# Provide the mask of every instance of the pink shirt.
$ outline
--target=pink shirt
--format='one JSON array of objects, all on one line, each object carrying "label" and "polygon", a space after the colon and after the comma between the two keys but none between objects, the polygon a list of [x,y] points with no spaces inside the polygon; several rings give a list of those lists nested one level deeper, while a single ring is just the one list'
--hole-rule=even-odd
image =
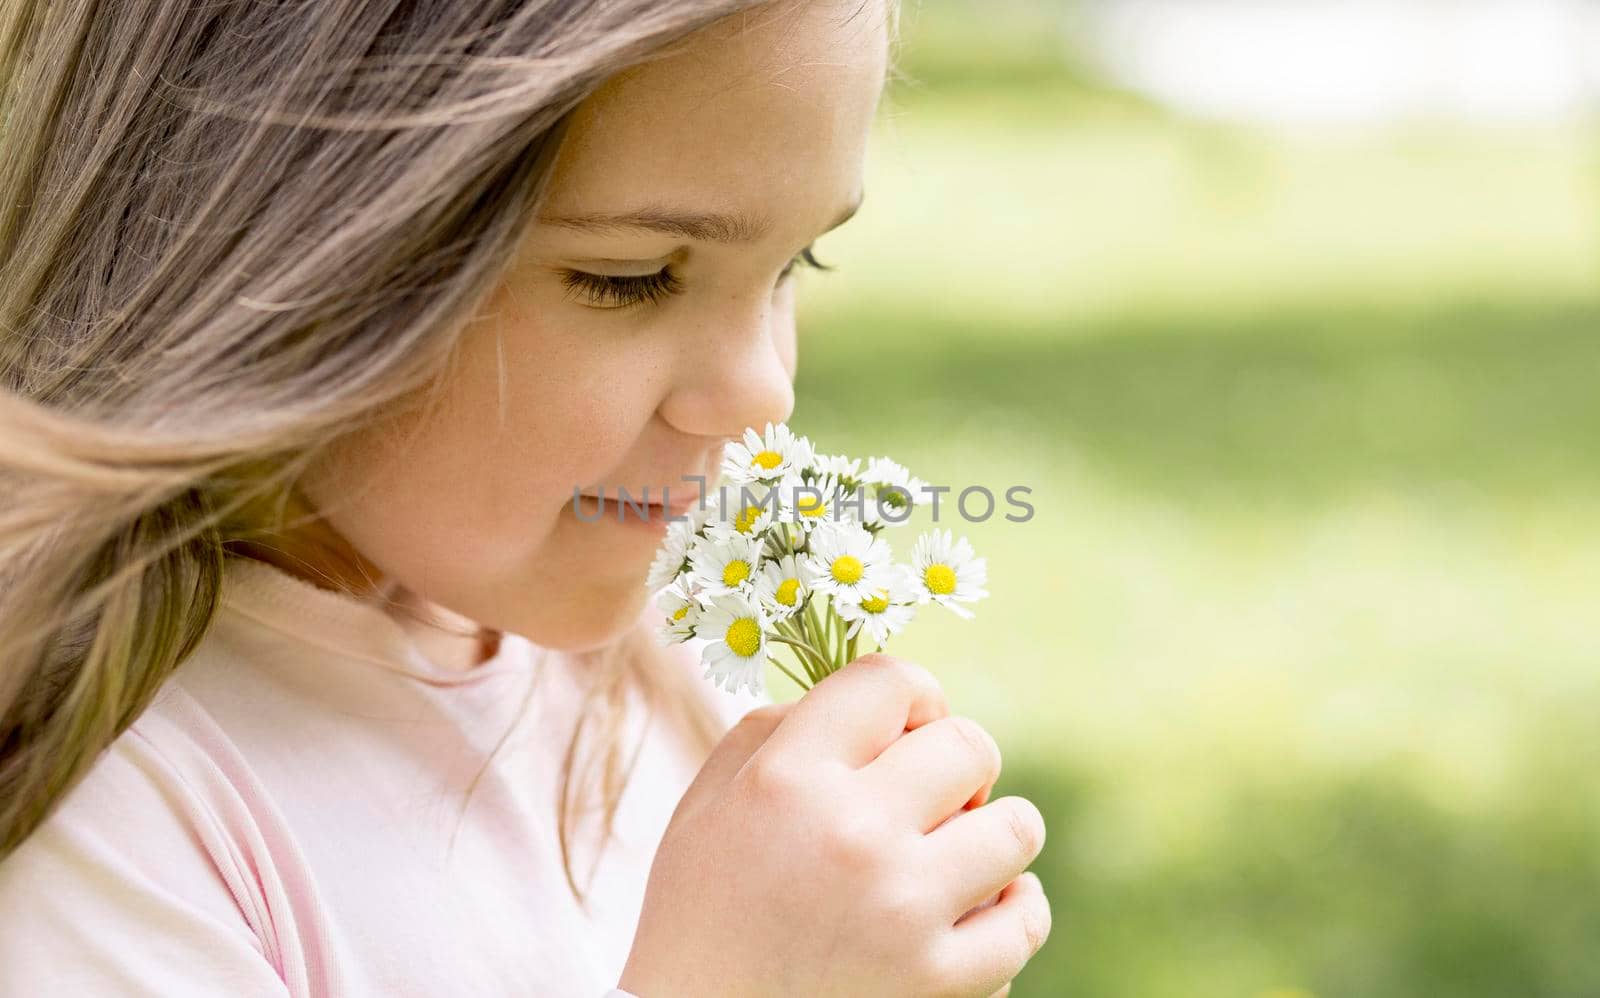
[{"label": "pink shirt", "polygon": [[[573,876],[590,893],[591,911],[579,908],[563,875],[556,823],[560,765],[573,728],[583,678],[569,658],[507,633],[493,659],[469,670],[448,669],[423,657],[402,627],[377,607],[310,584],[263,562],[230,557],[221,612],[200,646],[45,823],[0,865],[0,995],[56,996],[484,996],[614,997],[639,914],[649,866],[668,819],[699,765],[664,715],[644,726],[637,692],[623,762],[643,735],[645,743],[617,810],[614,839],[597,853],[597,813],[571,843]],[[727,725],[768,698],[726,692],[701,679],[697,641],[672,647]],[[513,718],[529,682],[536,684],[525,717],[503,744],[468,799],[465,790]]]}]

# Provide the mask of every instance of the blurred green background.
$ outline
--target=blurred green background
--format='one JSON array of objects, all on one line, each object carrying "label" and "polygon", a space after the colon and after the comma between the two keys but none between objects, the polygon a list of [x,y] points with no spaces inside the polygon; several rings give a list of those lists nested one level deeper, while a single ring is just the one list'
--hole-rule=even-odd
[{"label": "blurred green background", "polygon": [[[826,451],[893,456],[930,483],[1032,488],[1030,522],[964,522],[944,502],[942,521],[988,557],[991,593],[971,623],[931,610],[890,647],[939,673],[956,710],[981,720],[1001,742],[1006,768],[993,796],[1023,794],[1045,812],[1049,839],[1035,864],[1053,904],[1054,933],[1013,987],[1013,996],[1265,997],[1600,996],[1600,300],[1600,143],[1590,115],[1417,115],[1313,124],[1200,115],[1117,83],[1116,61],[1088,59],[1083,4],[906,0],[900,66],[875,139],[861,214],[815,249],[837,272],[802,271],[801,365],[794,425]],[[799,692],[774,669],[768,683],[781,700]],[[888,535],[903,558],[917,530]]]}]

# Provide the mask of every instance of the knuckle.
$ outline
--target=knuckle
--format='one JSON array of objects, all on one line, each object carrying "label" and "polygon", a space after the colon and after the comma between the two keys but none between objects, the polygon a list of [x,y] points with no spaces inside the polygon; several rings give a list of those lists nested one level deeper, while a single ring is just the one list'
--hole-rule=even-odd
[{"label": "knuckle", "polygon": [[915,938],[931,921],[936,907],[926,891],[911,883],[901,882],[884,888],[876,894],[879,924],[890,928],[901,938]]},{"label": "knuckle", "polygon": [[828,861],[848,870],[860,872],[878,867],[882,853],[882,838],[868,822],[859,817],[844,817],[829,824],[819,839]]},{"label": "knuckle", "polygon": [[920,664],[904,659],[896,659],[899,678],[908,686],[921,687],[943,696],[943,687],[937,677],[929,670]]},{"label": "knuckle", "polygon": [[893,669],[900,663],[906,661],[896,656],[890,655],[886,653],[874,651],[860,655],[853,662],[865,667],[877,669]]},{"label": "knuckle", "polygon": [[912,660],[879,652],[873,652],[859,657],[857,661],[874,669],[886,672],[897,682],[907,686],[927,688],[942,693],[942,687],[937,678],[930,670]]},{"label": "knuckle", "polygon": [[952,715],[946,719],[954,730],[966,743],[973,752],[986,761],[986,765],[991,772],[998,774],[1001,766],[1001,753],[997,742],[989,732],[977,721],[964,715]]},{"label": "knuckle", "polygon": [[1041,895],[1034,895],[1020,908],[1019,915],[1023,933],[1025,949],[1023,959],[1024,963],[1035,955],[1044,944],[1050,934],[1052,921],[1048,901]]},{"label": "knuckle", "polygon": [[970,998],[976,993],[977,983],[974,979],[973,955],[963,952],[952,936],[946,935],[938,941],[927,946],[919,963],[921,988],[914,993],[942,998]]},{"label": "knuckle", "polygon": [[944,998],[965,993],[959,990],[961,968],[953,958],[955,954],[949,953],[949,943],[926,945],[909,968],[912,979],[920,983],[916,993]]},{"label": "knuckle", "polygon": [[1022,796],[1009,796],[1001,799],[1004,804],[1003,813],[1008,829],[1023,853],[1031,858],[1041,851],[1045,837],[1045,824],[1042,814],[1032,802]]},{"label": "knuckle", "polygon": [[757,707],[747,712],[740,718],[738,723],[767,728],[775,727],[785,716],[792,706],[791,702],[781,704],[768,704]]},{"label": "knuckle", "polygon": [[790,801],[804,784],[803,776],[790,764],[778,758],[768,757],[755,760],[745,767],[747,782],[751,790],[758,799],[766,801]]},{"label": "knuckle", "polygon": [[961,981],[944,978],[938,978],[936,983],[931,985],[925,990],[917,993],[927,995],[931,998],[969,998],[973,993],[971,985]]}]

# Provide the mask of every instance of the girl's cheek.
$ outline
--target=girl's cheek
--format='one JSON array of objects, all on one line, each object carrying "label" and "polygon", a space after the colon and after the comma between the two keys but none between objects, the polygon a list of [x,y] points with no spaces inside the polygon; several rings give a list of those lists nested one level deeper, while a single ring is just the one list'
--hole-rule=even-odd
[{"label": "girl's cheek", "polygon": [[635,411],[627,397],[613,398],[601,394],[570,401],[557,415],[552,428],[557,436],[549,439],[552,447],[541,478],[559,476],[558,487],[569,499],[574,486],[633,484],[627,481],[618,482],[616,478],[644,471],[636,465],[649,461],[649,455],[638,454],[638,443],[650,416],[649,410]]},{"label": "girl's cheek", "polygon": [[517,297],[525,307],[521,315],[509,308],[499,313],[501,335],[507,344],[516,343],[516,352],[507,351],[507,382],[513,394],[515,419],[521,430],[513,446],[520,460],[536,465],[526,471],[538,480],[532,491],[551,498],[557,507],[571,498],[574,487],[639,483],[628,479],[654,468],[657,462],[640,448],[647,446],[653,417],[669,390],[677,359],[672,353],[675,331],[660,325],[645,327],[608,314],[592,315],[567,303],[537,299],[544,311],[537,320],[526,310],[536,297],[526,293]]}]

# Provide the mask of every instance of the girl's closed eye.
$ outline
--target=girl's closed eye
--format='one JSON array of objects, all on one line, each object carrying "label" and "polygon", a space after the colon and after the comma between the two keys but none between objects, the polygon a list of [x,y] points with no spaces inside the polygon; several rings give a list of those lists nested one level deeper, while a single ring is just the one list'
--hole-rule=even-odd
[{"label": "girl's closed eye", "polygon": [[[585,295],[587,306],[607,309],[624,308],[645,302],[654,303],[682,292],[684,283],[672,272],[669,266],[653,274],[622,276],[600,275],[570,270],[564,272],[562,280],[565,289]],[[822,271],[837,269],[814,258],[812,246],[808,246],[785,266],[778,279],[779,284],[791,275],[797,263]]]}]

